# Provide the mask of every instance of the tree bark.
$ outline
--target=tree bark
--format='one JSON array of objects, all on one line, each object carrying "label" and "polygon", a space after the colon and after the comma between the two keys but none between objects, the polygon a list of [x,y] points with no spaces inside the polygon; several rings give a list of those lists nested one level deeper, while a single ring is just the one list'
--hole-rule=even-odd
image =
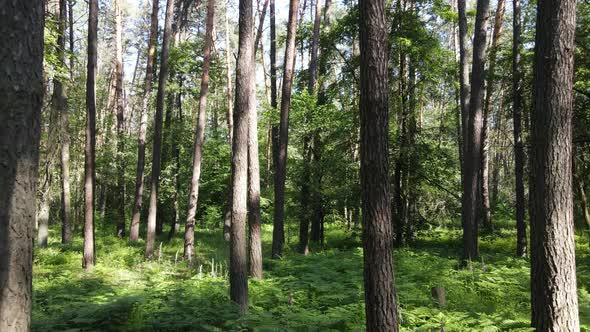
[{"label": "tree bark", "polygon": [[94,214],[95,184],[96,180],[95,167],[96,129],[96,89],[95,85],[97,61],[97,37],[98,15],[98,0],[89,0],[88,41],[88,47],[87,54],[88,58],[87,65],[86,100],[85,159],[85,171],[84,194],[85,199],[83,255],[82,267],[91,271],[95,263],[94,228]]},{"label": "tree bark", "polygon": [[0,69],[0,94],[2,98],[0,105],[0,187],[0,256],[0,331],[29,331],[31,322],[33,250],[34,223],[36,211],[35,201],[37,185],[41,112],[44,88],[43,83],[43,1],[38,0],[25,2],[3,1],[0,5],[0,45],[11,46],[2,48],[0,55],[2,62]]},{"label": "tree bark", "polygon": [[197,121],[195,128],[195,137],[193,153],[192,175],[185,232],[184,249],[184,258],[192,264],[194,248],[194,230],[198,199],[202,157],[202,149],[205,137],[207,97],[209,87],[210,75],[209,77],[211,58],[211,51],[213,42],[214,14],[215,9],[214,0],[208,0],[207,6],[206,29],[205,42],[203,52],[204,60],[201,81]]},{"label": "tree bark", "polygon": [[[229,142],[231,149],[233,142],[233,131],[234,133],[233,116],[232,112],[234,108],[233,101],[232,74],[231,76],[231,45],[229,35],[230,33],[228,20],[229,0],[226,2],[225,21],[225,41],[226,63],[226,70],[227,90],[226,95],[227,109],[227,113],[226,117],[227,121]],[[224,239],[229,242],[230,238],[231,216],[231,187],[228,193],[228,199],[227,210],[224,217],[224,224],[223,229]],[[230,187],[232,182],[230,178]],[[230,153],[230,159],[231,157],[231,152]]]},{"label": "tree bark", "polygon": [[74,77],[74,64],[75,60],[74,43],[74,30],[73,26],[74,22],[73,13],[74,0],[68,0],[68,13],[69,35],[69,48],[70,52],[69,57],[69,67],[70,79],[73,83]]},{"label": "tree bark", "polygon": [[388,154],[389,115],[388,110],[387,39],[385,5],[384,0],[361,0],[359,4],[360,10],[360,99],[361,177],[363,229],[364,273],[366,327],[367,331],[398,331],[398,325],[393,263],[393,241],[389,189]]},{"label": "tree bark", "polygon": [[246,313],[248,306],[248,280],[246,242],[247,196],[248,143],[248,118],[255,106],[254,93],[254,66],[253,62],[254,56],[253,15],[252,0],[239,0],[239,50],[236,71],[236,90],[234,114],[234,135],[232,145],[233,150],[231,167],[232,173],[232,198],[230,240],[230,299],[238,304],[241,313]]},{"label": "tree bark", "polygon": [[152,7],[150,30],[148,45],[148,51],[142,103],[138,141],[138,153],[137,170],[135,184],[134,202],[132,215],[132,219],[130,231],[130,241],[135,242],[139,240],[139,229],[143,196],[145,160],[145,151],[147,127],[149,104],[152,91],[152,85],[157,39],[159,0],[153,0]]},{"label": "tree bark", "polygon": [[298,0],[290,0],[286,47],[285,52],[285,60],[283,70],[282,95],[281,102],[280,122],[278,144],[278,154],[277,162],[275,166],[275,186],[274,190],[275,194],[274,203],[273,229],[272,252],[272,258],[275,259],[281,256],[284,243],[284,208],[286,173],[288,139],[289,113],[291,99],[293,75],[296,54],[295,45],[297,22],[297,16]]},{"label": "tree bark", "polygon": [[522,136],[522,111],[523,107],[521,63],[521,57],[520,53],[521,45],[521,23],[520,19],[521,7],[520,0],[513,0],[513,47],[512,70],[513,80],[512,84],[513,104],[513,118],[514,156],[516,205],[517,248],[516,253],[517,257],[524,257],[527,253],[527,242],[525,216],[525,200],[524,177],[524,171],[525,157]]},{"label": "tree bark", "polygon": [[158,202],[159,180],[161,169],[162,135],[162,123],[166,84],[168,76],[168,62],[170,46],[171,29],[174,0],[167,0],[164,31],[159,74],[158,88],[156,100],[156,112],[154,120],[154,133],[152,169],[147,230],[145,257],[149,259],[153,257],[155,245],[157,209]]},{"label": "tree bark", "polygon": [[579,331],[578,302],[576,279],[572,177],[572,129],[574,46],[576,14],[576,1],[572,0],[542,1],[537,4],[533,91],[533,109],[531,133],[532,150],[531,157],[530,207],[531,217],[531,287],[532,327],[539,331]]},{"label": "tree bark", "polygon": [[115,27],[114,31],[115,35],[115,100],[117,124],[116,130],[117,134],[117,150],[116,157],[117,167],[117,190],[115,195],[116,199],[115,205],[117,209],[117,214],[116,231],[117,237],[122,238],[125,236],[125,199],[124,156],[124,140],[125,108],[123,92],[123,58],[121,6],[121,0],[114,0],[115,23]]}]

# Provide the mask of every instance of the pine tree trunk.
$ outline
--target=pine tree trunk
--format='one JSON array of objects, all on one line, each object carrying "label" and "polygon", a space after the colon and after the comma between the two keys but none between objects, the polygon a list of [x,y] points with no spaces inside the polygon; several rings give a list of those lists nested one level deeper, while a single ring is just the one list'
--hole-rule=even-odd
[{"label": "pine tree trunk", "polygon": [[531,155],[530,202],[531,222],[531,287],[532,327],[539,331],[580,331],[576,277],[572,183],[572,138],[574,46],[576,14],[576,0],[562,0],[550,2],[538,2],[537,7],[533,89],[533,109],[531,133],[532,150]]},{"label": "pine tree trunk", "polygon": [[459,18],[458,31],[458,39],[459,69],[459,103],[461,123],[460,127],[461,127],[460,157],[461,179],[462,187],[465,183],[465,159],[468,145],[467,138],[467,131],[469,119],[469,105],[470,83],[469,79],[468,44],[468,27],[466,13],[466,0],[457,0],[458,14]]},{"label": "pine tree trunk", "polygon": [[[226,3],[225,18],[225,42],[226,64],[226,70],[227,90],[226,95],[227,109],[227,113],[226,117],[227,121],[229,142],[231,149],[233,142],[233,131],[234,133],[233,116],[232,112],[234,108],[233,101],[232,75],[231,74],[231,45],[229,35],[230,35],[228,19],[229,1]],[[230,178],[230,189],[228,192],[228,199],[227,210],[224,216],[224,225],[223,229],[224,239],[229,242],[230,238],[231,216],[231,184],[232,182]],[[230,160],[231,158],[231,152],[230,153]]]},{"label": "pine tree trunk", "polygon": [[117,152],[116,156],[117,168],[117,190],[115,195],[116,199],[117,219],[116,226],[117,237],[121,238],[125,237],[125,199],[124,156],[124,138],[125,130],[124,126],[125,122],[124,116],[125,112],[125,108],[123,92],[123,66],[122,33],[121,8],[121,0],[114,0],[115,26],[115,98],[117,125],[116,129],[117,135]]},{"label": "pine tree trunk", "polygon": [[389,118],[388,110],[387,37],[385,0],[361,0],[359,4],[360,12],[360,104],[361,174],[364,270],[365,307],[367,331],[398,331],[398,326],[392,249],[393,239],[389,191],[388,152]]},{"label": "pine tree trunk", "polygon": [[288,140],[289,114],[291,99],[291,92],[296,53],[295,46],[297,22],[297,16],[298,0],[290,0],[286,47],[284,60],[282,91],[278,147],[277,162],[275,166],[275,188],[273,226],[272,258],[275,259],[281,256],[285,238],[284,233],[284,209],[287,155]]},{"label": "pine tree trunk", "polygon": [[171,31],[173,8],[174,0],[167,0],[166,8],[165,21],[160,67],[157,96],[156,99],[156,112],[154,120],[154,133],[152,169],[147,231],[145,256],[149,259],[153,257],[155,247],[156,227],[158,204],[159,181],[161,169],[162,137],[162,130],[163,114],[166,84],[168,77],[168,62],[170,46]]},{"label": "pine tree trunk", "polygon": [[212,35],[214,26],[214,0],[208,0],[207,7],[206,29],[205,42],[203,53],[204,59],[201,80],[197,122],[195,128],[195,139],[193,153],[192,175],[185,232],[184,249],[184,257],[191,265],[194,251],[194,233],[195,221],[198,201],[200,174],[201,176],[202,149],[205,137],[207,97],[209,87],[210,75],[209,77],[211,58],[211,52],[213,41]]},{"label": "pine tree trunk", "polygon": [[68,0],[68,13],[69,35],[69,52],[70,50],[69,59],[69,67],[70,79],[73,83],[74,77],[74,69],[75,65],[74,64],[75,60],[74,43],[74,30],[73,26],[74,22],[73,13],[74,0]]}]

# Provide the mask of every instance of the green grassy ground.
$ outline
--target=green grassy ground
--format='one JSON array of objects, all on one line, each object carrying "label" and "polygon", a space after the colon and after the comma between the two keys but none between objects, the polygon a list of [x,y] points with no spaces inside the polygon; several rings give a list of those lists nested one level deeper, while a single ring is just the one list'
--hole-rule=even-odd
[{"label": "green grassy ground", "polygon": [[[326,250],[304,257],[288,249],[284,259],[278,261],[264,260],[265,280],[249,282],[250,310],[244,317],[238,317],[228,297],[227,264],[227,245],[219,231],[197,231],[198,261],[202,268],[189,269],[180,259],[182,255],[182,241],[180,237],[162,245],[161,261],[147,262],[143,261],[143,242],[131,245],[99,230],[97,236],[97,265],[92,273],[85,273],[81,267],[81,238],[77,237],[72,245],[64,246],[59,243],[58,228],[52,230],[49,248],[35,250],[33,330],[38,331],[358,331],[364,330],[364,317],[362,281],[362,251],[357,233],[331,227],[327,233]],[[464,269],[457,268],[460,245],[460,233],[456,231],[434,231],[422,234],[412,247],[396,250],[395,255],[397,292],[403,331],[439,331],[442,323],[447,331],[529,331],[529,260],[512,258],[514,232],[503,230],[493,236],[483,237],[481,244],[482,260]],[[590,331],[590,251],[586,240],[579,239],[577,254],[580,313],[584,331]],[[431,287],[445,287],[447,300],[446,306],[441,309],[431,296]],[[264,253],[270,252],[271,228],[264,227]],[[215,276],[211,276],[212,262],[215,266]],[[290,243],[294,248],[296,239],[292,238]]]}]

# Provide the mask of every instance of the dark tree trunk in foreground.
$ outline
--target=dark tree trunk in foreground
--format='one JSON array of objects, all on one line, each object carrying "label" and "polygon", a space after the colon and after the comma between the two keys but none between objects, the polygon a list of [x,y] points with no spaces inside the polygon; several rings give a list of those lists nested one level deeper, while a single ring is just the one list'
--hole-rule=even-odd
[{"label": "dark tree trunk in foreground", "polygon": [[471,78],[471,90],[469,102],[469,115],[464,158],[464,176],[462,206],[463,240],[464,249],[463,258],[467,260],[474,260],[479,256],[478,243],[478,212],[480,208],[480,185],[479,176],[481,168],[482,140],[484,90],[485,82],[485,66],[487,30],[487,26],[489,15],[489,0],[478,0],[473,45],[473,60]]},{"label": "dark tree trunk in foreground", "polygon": [[21,2],[0,0],[0,44],[11,47],[3,47],[0,51],[2,62],[0,69],[0,94],[2,98],[0,105],[0,189],[0,258],[0,331],[29,331],[31,323],[32,289],[33,244],[38,165],[41,111],[43,94],[43,1],[38,0]]},{"label": "dark tree trunk in foreground", "polygon": [[393,263],[393,238],[389,191],[388,154],[388,136],[389,132],[388,115],[387,35],[385,12],[385,4],[383,0],[361,0],[359,4],[360,10],[360,97],[361,177],[363,228],[364,274],[366,325],[367,331],[398,331],[398,326]]},{"label": "dark tree trunk in foreground", "polygon": [[85,158],[84,203],[85,203],[84,220],[83,262],[82,267],[91,271],[95,263],[94,242],[94,213],[95,183],[96,179],[95,172],[96,123],[96,89],[95,85],[97,61],[97,37],[98,15],[98,0],[89,0],[89,7],[88,36],[88,47],[87,54],[88,58],[87,65],[86,100]]},{"label": "dark tree trunk in foreground", "polygon": [[[269,10],[270,22],[270,73],[270,89],[271,91],[270,102],[273,112],[276,112],[278,105],[277,73],[276,54],[276,29],[275,6],[275,0],[270,0]],[[272,162],[273,168],[276,168],[278,156],[278,126],[272,122],[270,125],[270,139],[272,143]],[[274,169],[274,174],[276,174],[276,169]]]},{"label": "dark tree trunk in foreground", "polygon": [[287,37],[284,62],[281,105],[279,135],[278,140],[278,153],[275,168],[275,188],[273,225],[272,258],[278,258],[281,256],[284,243],[284,210],[286,170],[288,139],[289,114],[291,99],[291,91],[296,52],[295,47],[295,43],[297,23],[297,16],[298,0],[290,0],[288,24],[287,27]]},{"label": "dark tree trunk in foreground", "polygon": [[211,59],[211,50],[213,42],[214,11],[215,9],[214,0],[208,0],[207,7],[206,30],[205,43],[203,53],[204,58],[201,81],[197,121],[195,129],[195,139],[193,153],[192,175],[185,232],[184,249],[184,257],[191,265],[194,251],[194,230],[198,199],[202,157],[202,150],[205,134],[207,98],[210,76],[209,75]]},{"label": "dark tree trunk in foreground", "polygon": [[155,244],[157,209],[158,202],[159,180],[161,169],[162,137],[163,114],[166,84],[168,76],[168,59],[169,55],[173,8],[174,0],[167,0],[164,31],[159,74],[158,88],[156,102],[156,113],[154,119],[154,133],[152,169],[147,231],[145,256],[149,259],[154,255]]},{"label": "dark tree trunk in foreground", "polygon": [[117,237],[122,238],[125,236],[125,196],[124,159],[123,155],[124,151],[124,133],[125,118],[124,120],[125,107],[123,91],[123,71],[122,28],[120,0],[114,0],[115,24],[115,102],[117,123],[116,127],[117,139],[117,152],[116,156],[117,168],[117,188],[115,196],[117,201],[115,204],[117,211],[117,217],[116,228]]},{"label": "dark tree trunk in foreground", "polygon": [[137,171],[136,175],[134,201],[130,231],[130,241],[136,242],[139,238],[139,229],[141,213],[143,195],[145,160],[145,149],[149,104],[152,88],[153,73],[157,40],[158,19],[159,1],[153,0],[152,7],[150,31],[148,43],[148,51],[142,103],[138,141],[138,152]]},{"label": "dark tree trunk in foreground", "polygon": [[461,144],[462,148],[461,155],[461,167],[462,179],[464,179],[465,172],[464,165],[467,143],[467,131],[469,119],[469,99],[470,91],[469,70],[468,53],[467,49],[468,45],[468,27],[466,13],[466,0],[457,0],[458,4],[458,12],[459,20],[458,29],[459,33],[458,37],[459,55],[459,74],[460,88],[459,99],[461,119],[461,135],[462,139]]},{"label": "dark tree trunk in foreground", "polygon": [[525,218],[525,202],[524,171],[525,157],[522,136],[522,112],[523,106],[522,85],[521,62],[520,50],[521,48],[521,24],[520,19],[521,7],[520,0],[513,0],[513,48],[512,68],[513,82],[512,86],[513,102],[513,126],[514,148],[515,185],[516,203],[517,250],[516,255],[520,257],[526,256],[527,252],[527,242]]},{"label": "dark tree trunk in foreground", "polygon": [[252,0],[239,0],[239,50],[236,69],[236,90],[234,114],[234,132],[232,148],[232,161],[231,165],[232,177],[232,198],[230,240],[230,299],[238,304],[241,312],[246,312],[248,308],[248,285],[246,223],[247,216],[248,138],[248,118],[255,106],[254,93],[254,55],[253,16]]},{"label": "dark tree trunk in foreground", "polygon": [[572,130],[574,43],[576,15],[576,0],[557,0],[555,1],[540,1],[537,6],[537,14],[534,65],[533,106],[531,133],[532,150],[531,157],[530,201],[531,223],[531,289],[532,327],[539,331],[580,331],[576,277],[573,206],[572,169]]}]

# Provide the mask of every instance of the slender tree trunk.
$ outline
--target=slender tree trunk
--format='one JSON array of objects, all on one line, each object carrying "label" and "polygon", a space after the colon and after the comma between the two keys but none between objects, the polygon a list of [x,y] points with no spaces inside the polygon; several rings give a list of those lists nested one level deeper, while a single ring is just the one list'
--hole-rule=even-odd
[{"label": "slender tree trunk", "polygon": [[202,154],[202,149],[205,137],[207,97],[209,87],[210,75],[209,77],[211,58],[211,51],[213,42],[214,14],[215,7],[214,0],[208,0],[207,7],[206,29],[205,42],[203,53],[204,58],[202,71],[197,121],[195,128],[195,139],[193,153],[193,163],[191,185],[185,230],[184,251],[184,258],[192,264],[194,248],[194,235],[195,219],[197,208],[201,170]]},{"label": "slender tree trunk", "polygon": [[462,258],[473,260],[479,256],[478,243],[478,214],[480,203],[480,187],[479,174],[481,170],[482,138],[484,92],[485,80],[485,67],[487,28],[489,13],[489,0],[478,0],[475,25],[475,31],[473,45],[473,60],[471,78],[471,89],[469,105],[469,116],[465,158],[465,172],[463,190],[462,208],[464,253]]},{"label": "slender tree trunk", "polygon": [[522,85],[521,62],[520,50],[521,48],[521,23],[520,19],[521,7],[520,0],[513,0],[513,51],[512,66],[513,80],[512,85],[513,103],[512,107],[513,111],[513,129],[515,162],[514,160],[515,174],[516,212],[517,238],[517,248],[516,255],[520,257],[526,256],[527,252],[527,242],[525,216],[525,200],[524,177],[524,171],[525,157],[522,136],[522,112],[523,106]]},{"label": "slender tree trunk", "polygon": [[[232,112],[234,108],[233,101],[232,75],[231,74],[231,52],[230,33],[228,20],[229,0],[226,4],[225,19],[225,41],[226,63],[226,70],[227,90],[226,95],[227,109],[227,113],[226,117],[227,121],[229,142],[231,148],[233,141],[233,131],[234,133],[233,116]],[[223,231],[225,241],[230,241],[231,214],[231,205],[232,207],[231,198],[232,194],[230,189],[228,192],[228,201],[227,210],[224,217],[224,226]],[[232,181],[230,178],[230,188]],[[230,152],[230,159],[232,152]]]},{"label": "slender tree trunk", "polygon": [[43,168],[43,178],[42,185],[40,189],[41,194],[38,211],[36,216],[37,222],[37,243],[38,247],[43,248],[47,247],[49,234],[49,221],[51,202],[51,185],[53,177],[52,176],[52,155],[51,150],[48,149],[47,154],[47,159]]},{"label": "slender tree trunk", "polygon": [[36,212],[35,201],[37,185],[41,112],[44,88],[43,83],[43,1],[37,0],[21,2],[2,2],[0,14],[0,44],[6,46],[0,52],[2,63],[0,67],[0,94],[3,98],[0,107],[0,192],[0,331],[29,331],[31,323],[34,220]]},{"label": "slender tree trunk", "polygon": [[495,16],[491,47],[490,49],[488,75],[483,115],[482,140],[481,175],[482,205],[482,216],[484,228],[489,231],[493,230],[491,215],[489,181],[489,135],[488,120],[490,112],[492,98],[494,93],[496,58],[499,40],[502,32],[502,26],[505,8],[505,0],[499,0],[497,6]]},{"label": "slender tree trunk", "polygon": [[73,83],[74,77],[75,58],[74,45],[74,30],[73,25],[74,21],[73,12],[74,0],[68,0],[68,12],[69,34],[69,48],[70,52],[69,57],[69,67],[70,79]]},{"label": "slender tree trunk", "polygon": [[[271,101],[270,101],[273,112],[277,111],[278,104],[277,81],[276,49],[276,33],[275,4],[275,0],[270,0],[270,14],[270,71]],[[273,168],[276,168],[278,156],[278,126],[272,122],[270,125],[270,137],[272,144],[272,162]],[[276,169],[274,169],[274,174],[276,174]]]},{"label": "slender tree trunk", "polygon": [[164,31],[159,75],[158,88],[156,100],[156,112],[154,120],[154,133],[152,170],[147,231],[145,256],[149,259],[153,256],[155,247],[157,208],[158,202],[159,180],[161,169],[162,135],[162,123],[166,84],[168,76],[168,63],[170,44],[172,17],[174,0],[167,0]]},{"label": "slender tree trunk", "polygon": [[123,66],[122,33],[121,8],[121,0],[114,0],[115,26],[115,98],[117,125],[116,129],[117,135],[117,151],[116,155],[117,167],[117,190],[115,195],[116,199],[117,217],[117,237],[122,238],[125,236],[125,196],[124,159],[123,155],[124,151],[124,136],[125,132],[124,127],[125,121],[124,116],[125,112],[125,108],[123,92]]},{"label": "slender tree trunk", "polygon": [[398,325],[393,263],[393,240],[389,191],[388,152],[389,115],[388,110],[387,39],[385,5],[384,0],[361,0],[359,4],[360,10],[360,94],[361,156],[361,178],[363,227],[364,275],[366,326],[367,331],[398,331]]},{"label": "slender tree trunk", "polygon": [[143,196],[145,160],[145,152],[147,125],[148,118],[149,102],[152,90],[153,73],[157,40],[159,0],[153,0],[152,7],[150,31],[148,43],[148,53],[142,103],[138,141],[138,153],[137,170],[135,184],[134,202],[132,214],[132,219],[130,231],[130,241],[135,242],[139,239],[139,229]]},{"label": "slender tree trunk", "polygon": [[539,331],[580,331],[576,278],[572,178],[572,125],[574,50],[574,45],[576,14],[576,0],[562,0],[551,2],[538,2],[537,9],[533,90],[533,109],[531,137],[532,141],[530,194],[531,230],[531,287],[532,327]]},{"label": "slender tree trunk", "polygon": [[86,137],[85,142],[85,182],[84,186],[85,198],[83,256],[83,260],[82,267],[91,271],[95,263],[94,228],[94,198],[96,177],[95,172],[96,123],[96,89],[95,85],[97,61],[97,36],[98,14],[98,0],[89,0],[88,43],[88,51],[86,93],[86,128],[85,133]]},{"label": "slender tree trunk", "polygon": [[459,33],[458,38],[459,64],[459,80],[460,84],[459,91],[459,102],[461,118],[461,126],[460,161],[462,186],[465,182],[465,158],[468,144],[467,139],[467,131],[469,119],[469,99],[470,90],[468,53],[467,49],[468,41],[468,27],[466,13],[466,0],[457,0],[459,21],[458,28]]},{"label": "slender tree trunk", "polygon": [[254,56],[253,15],[252,0],[239,0],[239,51],[236,70],[236,90],[234,114],[234,135],[232,145],[233,154],[231,167],[232,173],[232,199],[230,241],[230,298],[239,305],[240,313],[246,313],[248,306],[248,285],[246,229],[247,210],[248,144],[248,118],[255,106],[254,93]]},{"label": "slender tree trunk", "polygon": [[275,190],[273,227],[272,258],[278,258],[281,256],[285,238],[284,233],[284,208],[286,173],[288,139],[289,113],[291,99],[293,75],[296,54],[295,45],[297,21],[297,14],[298,0],[290,0],[288,24],[287,27],[287,42],[285,52],[285,60],[283,70],[283,76],[281,106],[277,164],[275,167]]}]

